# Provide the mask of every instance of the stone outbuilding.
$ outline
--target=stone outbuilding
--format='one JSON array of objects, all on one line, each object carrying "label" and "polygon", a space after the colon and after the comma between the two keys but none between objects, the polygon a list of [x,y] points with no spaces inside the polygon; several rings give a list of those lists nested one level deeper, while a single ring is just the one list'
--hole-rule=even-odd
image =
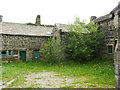
[{"label": "stone outbuilding", "polygon": [[[30,61],[33,60],[39,60],[40,57],[39,52],[40,49],[43,42],[45,42],[49,39],[48,38],[52,36],[52,33],[53,27],[44,26],[40,26],[40,20],[38,20],[39,22],[37,26],[29,25],[25,24],[13,23],[6,22],[2,22],[2,16],[0,16],[0,42],[1,40],[0,44],[1,50],[2,50],[0,55],[1,55],[0,57],[7,58],[5,57],[11,58],[15,58],[19,60],[19,61],[23,61],[24,62],[30,60]],[[38,19],[40,19],[39,17]]]}]

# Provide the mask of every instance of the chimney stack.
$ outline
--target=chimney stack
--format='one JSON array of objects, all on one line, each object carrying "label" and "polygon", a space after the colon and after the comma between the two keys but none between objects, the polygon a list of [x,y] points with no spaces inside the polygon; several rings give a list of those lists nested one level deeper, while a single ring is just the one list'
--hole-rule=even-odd
[{"label": "chimney stack", "polygon": [[0,16],[0,22],[2,22],[2,20],[3,16],[1,14]]},{"label": "chimney stack", "polygon": [[41,16],[39,15],[37,15],[36,22],[36,24],[40,26],[41,24]]}]

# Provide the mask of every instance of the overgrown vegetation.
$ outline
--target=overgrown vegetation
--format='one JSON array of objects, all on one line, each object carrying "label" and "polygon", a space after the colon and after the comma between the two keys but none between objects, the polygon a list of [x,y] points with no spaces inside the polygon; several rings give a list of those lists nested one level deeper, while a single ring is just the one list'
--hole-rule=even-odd
[{"label": "overgrown vegetation", "polygon": [[[15,78],[19,75],[20,75],[20,77],[9,86],[13,86],[22,85],[24,86],[24,82],[27,80],[23,80],[25,75],[28,75],[30,73],[38,73],[43,71],[44,70],[48,71],[48,72],[52,71],[61,75],[62,76],[66,76],[66,77],[79,79],[84,77],[87,80],[83,81],[78,81],[72,84],[78,84],[82,86],[78,88],[81,88],[83,86],[94,87],[92,88],[100,86],[100,88],[108,88],[106,87],[113,88],[114,86],[114,71],[113,60],[105,59],[103,60],[99,59],[95,59],[81,64],[71,61],[66,61],[64,62],[60,65],[46,65],[40,62],[27,62],[23,63],[21,62],[3,63],[2,66],[2,76],[3,84],[7,84],[4,82],[7,82]],[[63,88],[67,88],[68,87],[67,85]],[[31,88],[33,88],[32,85]],[[20,74],[21,72],[21,75]]]},{"label": "overgrown vegetation", "polygon": [[[47,25],[41,24],[40,26],[52,27],[54,27],[54,25]],[[30,25],[36,26],[38,25],[30,22],[25,24]]]},{"label": "overgrown vegetation", "polygon": [[[67,39],[67,44],[64,43],[64,39],[63,41],[61,41],[59,33],[57,36],[57,40],[56,41],[53,37],[52,41],[50,38],[47,43],[43,43],[43,45],[42,49],[40,49],[41,54],[42,52],[43,60],[41,60],[45,62],[48,64],[60,63],[62,61],[66,60],[70,60],[74,61],[81,62],[85,61],[90,60],[96,55],[95,51],[97,46],[97,48],[98,48],[100,44],[100,39],[104,38],[102,36],[103,32],[99,32],[98,30],[99,26],[93,22],[88,23],[90,24],[85,24],[84,22],[80,22],[80,19],[78,18],[77,17],[74,23],[74,24],[69,25],[69,29],[68,27],[69,32],[66,34],[68,38]],[[64,54],[66,55],[63,55]]]},{"label": "overgrown vegetation", "polygon": [[96,47],[99,47],[100,43],[100,39],[104,38],[102,36],[103,32],[99,32],[98,30],[99,26],[93,22],[90,22],[90,23],[86,25],[84,22],[80,22],[80,19],[77,17],[73,25],[72,23],[68,29],[69,30],[68,43],[66,47],[67,47],[67,58],[69,58],[71,60],[78,61],[82,61],[91,60],[95,54]]},{"label": "overgrown vegetation", "polygon": [[65,55],[64,50],[65,48],[62,44],[62,42],[58,36],[57,40],[54,39],[56,38],[49,38],[47,42],[48,43],[43,43],[41,50],[40,48],[40,53],[42,57],[42,60],[41,61],[47,64],[58,64],[64,60],[65,58],[64,53]]},{"label": "overgrown vegetation", "polygon": [[25,23],[28,25],[38,26],[36,24],[29,22],[30,23]]}]

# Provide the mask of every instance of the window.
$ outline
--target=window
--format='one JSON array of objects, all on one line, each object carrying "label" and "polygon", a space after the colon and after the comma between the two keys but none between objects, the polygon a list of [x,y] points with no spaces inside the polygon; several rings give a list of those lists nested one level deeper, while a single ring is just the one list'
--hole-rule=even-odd
[{"label": "window", "polygon": [[108,46],[108,53],[112,53],[112,46]]},{"label": "window", "polygon": [[1,54],[6,54],[6,51],[2,51]]},{"label": "window", "polygon": [[7,51],[3,51],[1,52],[2,56],[2,57],[6,57],[7,55]]},{"label": "window", "polygon": [[18,50],[13,50],[13,54],[14,56],[18,56]]},{"label": "window", "polygon": [[57,38],[58,37],[55,37],[55,41]]},{"label": "window", "polygon": [[9,50],[8,53],[9,56],[11,56],[11,50]]},{"label": "window", "polygon": [[120,17],[120,10],[118,13],[118,17]]}]

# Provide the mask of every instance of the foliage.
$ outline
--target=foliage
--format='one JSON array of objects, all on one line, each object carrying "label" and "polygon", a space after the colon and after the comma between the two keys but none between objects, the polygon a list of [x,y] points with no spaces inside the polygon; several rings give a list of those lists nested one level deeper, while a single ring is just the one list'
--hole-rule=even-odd
[{"label": "foliage", "polygon": [[55,64],[59,63],[64,60],[64,46],[62,46],[62,42],[58,36],[57,40],[54,39],[56,38],[49,38],[47,42],[45,43],[43,43],[42,48],[41,47],[40,52],[42,56],[42,61],[48,64]]},{"label": "foliage", "polygon": [[29,22],[30,23],[25,23],[28,25],[38,26],[36,24]]},{"label": "foliage", "polygon": [[[54,25],[47,25],[41,24],[40,26],[52,27],[54,27]],[[38,25],[30,22],[25,24],[30,25],[36,26]]]},{"label": "foliage", "polygon": [[67,48],[66,52],[68,59],[80,61],[90,60],[95,54],[94,51],[95,53],[95,48],[99,46],[100,44],[100,40],[102,37],[102,32],[99,32],[98,30],[99,26],[93,22],[90,22],[90,23],[86,25],[84,22],[80,22],[80,19],[77,17],[73,25],[72,23],[68,29],[69,30],[70,30],[68,38],[68,45],[66,46]]},{"label": "foliage", "polygon": [[54,25],[47,25],[41,24],[41,26],[52,27],[54,27]]}]

